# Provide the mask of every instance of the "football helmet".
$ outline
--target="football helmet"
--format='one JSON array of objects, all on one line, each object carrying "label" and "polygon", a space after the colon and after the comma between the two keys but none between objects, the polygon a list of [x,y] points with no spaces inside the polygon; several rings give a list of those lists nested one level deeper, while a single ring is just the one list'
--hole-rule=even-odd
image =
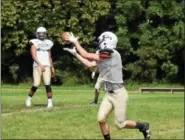
[{"label": "football helmet", "polygon": [[115,49],[117,45],[118,40],[116,35],[114,33],[107,31],[105,32],[103,32],[98,38],[99,49],[103,50],[104,49]]},{"label": "football helmet", "polygon": [[42,40],[46,38],[47,36],[47,30],[43,27],[39,27],[36,32],[36,36],[37,38]]}]

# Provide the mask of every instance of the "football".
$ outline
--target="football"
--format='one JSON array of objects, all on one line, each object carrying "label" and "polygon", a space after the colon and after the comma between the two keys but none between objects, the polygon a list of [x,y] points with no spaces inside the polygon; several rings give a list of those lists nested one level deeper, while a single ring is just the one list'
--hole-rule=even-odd
[{"label": "football", "polygon": [[62,40],[67,41],[66,38],[70,33],[71,32],[63,32],[62,35]]}]

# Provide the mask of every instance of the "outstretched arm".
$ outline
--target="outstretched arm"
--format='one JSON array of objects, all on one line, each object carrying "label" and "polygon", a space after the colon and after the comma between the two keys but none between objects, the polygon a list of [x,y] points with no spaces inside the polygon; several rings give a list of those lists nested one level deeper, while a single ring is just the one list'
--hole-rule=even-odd
[{"label": "outstretched arm", "polygon": [[70,33],[68,37],[67,35],[67,41],[68,41],[74,44],[77,50],[81,56],[87,59],[93,60],[96,61],[101,61],[101,59],[98,54],[92,53],[87,52],[80,44],[81,43],[79,43],[77,38],[73,36],[72,32],[71,35]]},{"label": "outstretched arm", "polygon": [[97,66],[96,61],[90,61],[87,59],[81,56],[81,55],[77,53],[75,47],[73,49],[65,48],[63,49],[66,51],[70,52],[72,54],[86,66],[89,67],[93,67]]},{"label": "outstretched arm", "polygon": [[81,56],[77,53],[76,56],[77,59],[81,61],[84,65],[90,68],[91,67],[96,67],[97,66],[96,61],[92,61],[92,62],[87,59],[85,59],[85,58]]},{"label": "outstretched arm", "polygon": [[85,50],[80,44],[77,39],[74,43],[75,46],[80,55],[85,58],[90,59],[99,60],[99,56],[98,55],[94,53],[90,53]]}]

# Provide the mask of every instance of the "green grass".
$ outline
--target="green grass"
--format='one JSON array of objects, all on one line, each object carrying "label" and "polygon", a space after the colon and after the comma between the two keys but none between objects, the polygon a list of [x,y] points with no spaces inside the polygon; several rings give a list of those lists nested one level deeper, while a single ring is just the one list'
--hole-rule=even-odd
[{"label": "green grass", "polygon": [[[65,88],[55,87],[53,88],[54,96],[53,95],[54,108],[51,110],[46,109],[47,101],[46,95],[43,87],[38,90],[32,101],[33,106],[30,108],[25,108],[25,99],[26,99],[29,86],[22,86],[15,89],[16,86],[2,86],[1,102],[2,118],[2,138],[5,139],[102,139],[102,137],[97,120],[97,113],[99,105],[92,106],[88,104],[94,99],[93,88],[86,87]],[[139,94],[139,90],[138,92],[129,92],[129,99],[127,111],[127,119],[131,120],[144,121],[150,122],[152,134],[152,139],[184,139],[184,93],[178,93],[173,94],[167,93],[151,93]],[[128,139],[126,138],[143,139],[141,133],[134,129],[129,129],[117,130],[114,124],[114,116],[112,112],[108,119],[111,129],[111,137],[114,139]],[[104,94],[102,90],[99,101],[101,102]]]},{"label": "green grass", "polygon": [[[127,90],[131,90],[136,91],[134,90],[139,90],[140,87],[147,87],[164,88],[172,87],[175,88],[183,88],[184,86],[183,84],[177,83],[151,83],[153,84],[149,83],[144,83],[125,81],[125,82],[127,89]],[[74,85],[70,86],[65,84],[65,83],[61,86],[51,86],[55,89],[92,89],[93,86],[94,88],[95,81],[92,82],[94,83],[83,85]],[[33,83],[22,83],[18,84],[2,84],[1,87],[4,88],[21,88],[25,89],[26,88],[30,88],[30,85]],[[41,85],[41,88],[43,88],[43,85]]]}]

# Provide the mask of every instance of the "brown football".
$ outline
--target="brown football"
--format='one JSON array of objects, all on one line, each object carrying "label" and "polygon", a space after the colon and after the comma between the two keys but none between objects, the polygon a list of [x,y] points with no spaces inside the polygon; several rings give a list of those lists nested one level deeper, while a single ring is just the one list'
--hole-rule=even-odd
[{"label": "brown football", "polygon": [[62,35],[62,40],[67,41],[66,38],[70,33],[71,32],[63,32]]}]

